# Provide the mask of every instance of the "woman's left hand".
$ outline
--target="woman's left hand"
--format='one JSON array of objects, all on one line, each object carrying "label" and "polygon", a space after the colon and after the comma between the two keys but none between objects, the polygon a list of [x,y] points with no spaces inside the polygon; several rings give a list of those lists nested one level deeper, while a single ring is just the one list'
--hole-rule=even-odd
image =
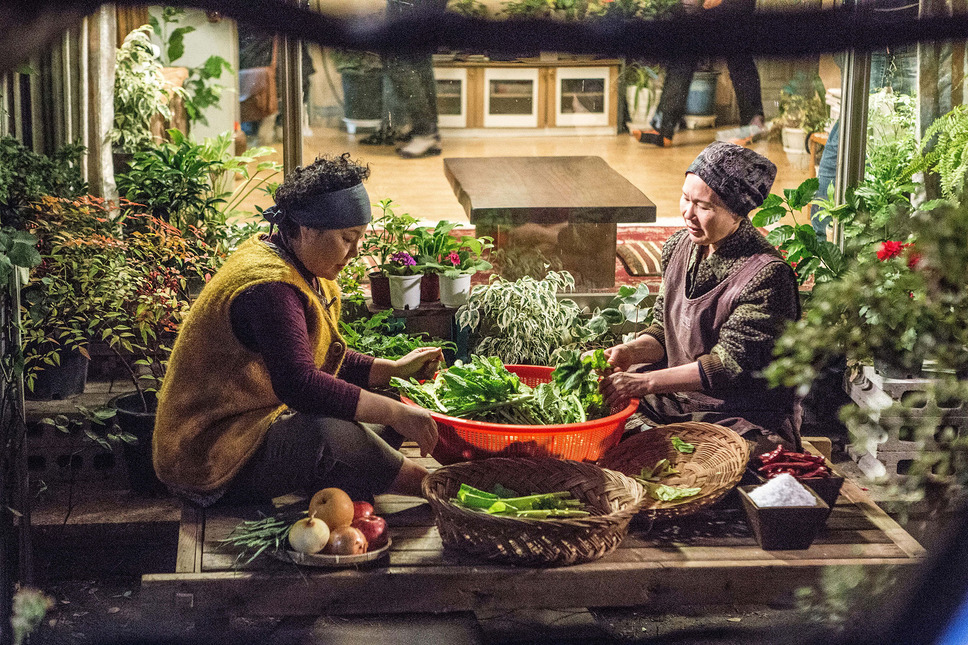
[{"label": "woman's left hand", "polygon": [[605,401],[613,410],[622,409],[627,406],[631,398],[639,398],[652,392],[652,373],[635,373],[620,371],[606,376],[599,382],[599,390],[603,394]]},{"label": "woman's left hand", "polygon": [[414,350],[394,362],[394,375],[404,379],[412,377],[421,380],[433,378],[441,363],[444,359],[442,351],[439,347],[423,347]]}]

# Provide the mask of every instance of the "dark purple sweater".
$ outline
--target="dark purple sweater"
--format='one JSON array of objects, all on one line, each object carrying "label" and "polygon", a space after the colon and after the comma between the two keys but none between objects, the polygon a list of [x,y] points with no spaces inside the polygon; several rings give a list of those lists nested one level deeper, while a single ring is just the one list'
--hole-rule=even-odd
[{"label": "dark purple sweater", "polygon": [[350,420],[354,419],[361,389],[367,387],[374,358],[348,349],[338,377],[317,369],[314,364],[314,354],[307,331],[304,296],[295,286],[281,282],[268,282],[248,288],[232,302],[230,313],[232,328],[237,339],[248,349],[259,354],[265,362],[275,394],[283,404],[298,412],[323,415]]}]

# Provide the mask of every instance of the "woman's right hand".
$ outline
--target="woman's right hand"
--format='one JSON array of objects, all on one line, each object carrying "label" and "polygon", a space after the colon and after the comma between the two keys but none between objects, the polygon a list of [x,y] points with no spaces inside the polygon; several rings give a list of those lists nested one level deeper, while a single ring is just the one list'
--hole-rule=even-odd
[{"label": "woman's right hand", "polygon": [[633,349],[628,344],[620,344],[604,350],[604,354],[609,364],[614,367],[614,372],[627,371],[631,365],[635,364],[642,361],[637,360]]},{"label": "woman's right hand", "polygon": [[397,417],[392,424],[393,429],[405,437],[414,441],[418,444],[422,456],[430,456],[438,440],[438,428],[429,410],[400,403],[399,405]]}]

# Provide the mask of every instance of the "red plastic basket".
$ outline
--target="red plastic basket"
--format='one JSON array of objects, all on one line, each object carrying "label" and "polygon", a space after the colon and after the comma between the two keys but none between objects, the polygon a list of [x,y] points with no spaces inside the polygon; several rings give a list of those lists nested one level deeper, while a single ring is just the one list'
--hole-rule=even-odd
[{"label": "red plastic basket", "polygon": [[[536,426],[489,423],[458,418],[431,412],[438,426],[439,440],[432,456],[443,465],[495,457],[550,457],[565,459],[595,461],[610,448],[617,444],[624,431],[626,421],[638,407],[638,399],[633,399],[625,409],[608,417],[580,423]],[[521,365],[506,365],[509,371],[519,376],[522,382],[532,387],[551,380],[552,367]],[[416,406],[409,398],[400,397],[404,403]]]}]

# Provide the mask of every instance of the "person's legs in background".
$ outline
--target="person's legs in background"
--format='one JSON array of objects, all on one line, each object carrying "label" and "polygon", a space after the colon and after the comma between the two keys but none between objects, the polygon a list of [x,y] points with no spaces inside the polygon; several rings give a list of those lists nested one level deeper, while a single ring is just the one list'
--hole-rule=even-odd
[{"label": "person's legs in background", "polygon": [[727,58],[727,64],[738,105],[741,125],[755,125],[763,128],[764,111],[762,101],[760,76],[752,56],[746,55]]},{"label": "person's legs in background", "polygon": [[436,95],[436,83],[433,73],[432,60],[431,56],[413,57],[388,56],[386,60],[386,74],[393,91],[404,107],[408,119],[411,125],[411,140],[397,152],[405,158],[416,158],[441,153],[439,132],[438,134]]},{"label": "person's legs in background", "polygon": [[695,61],[690,59],[671,61],[667,67],[660,100],[655,114],[650,124],[653,129],[649,131],[643,130],[635,130],[631,132],[632,136],[642,143],[648,143],[661,147],[670,147],[676,129],[684,115],[689,89],[692,79],[695,65]]}]

